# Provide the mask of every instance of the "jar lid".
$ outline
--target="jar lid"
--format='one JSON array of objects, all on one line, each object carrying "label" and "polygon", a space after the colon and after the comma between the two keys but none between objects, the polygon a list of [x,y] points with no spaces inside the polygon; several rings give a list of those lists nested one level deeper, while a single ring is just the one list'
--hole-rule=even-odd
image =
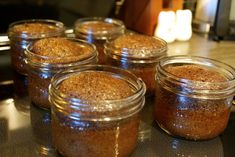
[{"label": "jar lid", "polygon": [[91,38],[100,40],[104,40],[116,37],[117,36],[124,33],[125,27],[122,21],[116,19],[110,18],[94,17],[90,17],[92,18],[82,18],[77,20],[74,25],[74,29],[75,35],[82,37],[83,39],[87,39]]},{"label": "jar lid", "polygon": [[15,38],[32,39],[45,38],[47,37],[60,36],[64,34],[64,29],[65,31],[64,25],[62,22],[48,19],[30,19],[32,20],[27,20],[17,21],[11,24],[10,25],[8,31],[8,37],[11,38]]},{"label": "jar lid", "polygon": [[131,73],[125,70],[113,67],[108,66],[94,65],[88,65],[86,66],[78,67],[69,69],[65,71],[60,72],[55,75],[52,80],[49,89],[49,99],[52,104],[52,108],[53,108],[59,112],[68,114],[72,118],[77,119],[79,118],[84,120],[93,121],[103,121],[118,120],[129,117],[139,112],[143,107],[145,101],[144,96],[146,90],[143,81]]},{"label": "jar lid", "polygon": [[111,56],[112,58],[116,57],[121,58],[125,58],[131,62],[139,62],[143,61],[148,62],[156,62],[161,58],[165,56],[166,56],[167,47],[167,43],[162,39],[155,37],[133,33],[129,33],[120,36],[112,40],[108,40],[105,45],[105,51],[106,55]]}]

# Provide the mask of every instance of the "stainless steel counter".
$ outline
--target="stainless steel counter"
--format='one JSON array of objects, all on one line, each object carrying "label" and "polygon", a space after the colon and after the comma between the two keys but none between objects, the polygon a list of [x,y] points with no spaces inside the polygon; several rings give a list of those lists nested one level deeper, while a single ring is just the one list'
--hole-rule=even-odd
[{"label": "stainless steel counter", "polygon": [[[50,118],[50,112],[38,108],[31,104],[27,94],[27,90],[25,84],[27,84],[27,80],[13,72],[13,71],[10,67],[10,59],[8,51],[0,51],[0,157],[26,157],[49,156],[54,157],[59,156],[53,149],[51,145]],[[235,157],[235,112],[232,112],[228,126],[224,133],[218,137],[214,139],[206,141],[195,142],[172,137],[162,131],[153,120],[152,113],[152,101],[148,100],[141,114],[142,118],[142,122],[139,134],[139,138],[137,146],[131,157]],[[235,42],[223,41],[219,43],[212,41],[210,41],[195,34],[189,42],[176,42],[169,45],[168,55],[188,54],[193,55],[198,55],[213,58],[227,63],[234,67],[235,67]]]}]

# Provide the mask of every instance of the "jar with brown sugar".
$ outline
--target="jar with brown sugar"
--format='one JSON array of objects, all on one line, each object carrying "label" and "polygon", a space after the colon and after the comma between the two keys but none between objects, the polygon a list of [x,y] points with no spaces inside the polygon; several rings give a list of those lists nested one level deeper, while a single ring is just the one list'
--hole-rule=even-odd
[{"label": "jar with brown sugar", "polygon": [[154,96],[155,87],[156,81],[155,83],[156,65],[162,57],[166,56],[167,47],[167,43],[162,39],[140,34],[133,34],[129,33],[118,37],[112,40],[108,40],[105,45],[106,64],[107,64],[129,70],[139,77],[145,82],[147,89],[147,96]]},{"label": "jar with brown sugar", "polygon": [[134,149],[136,145],[138,136],[138,131],[140,120],[139,113],[143,107],[145,102],[144,93],[145,95],[145,86],[141,79],[138,78],[130,72],[113,67],[97,65],[88,65],[79,68],[75,68],[57,73],[53,78],[49,90],[49,99],[52,105],[52,138],[54,146],[59,153],[63,156],[76,157],[128,157]]},{"label": "jar with brown sugar", "polygon": [[97,53],[96,49],[94,45],[87,42],[76,39],[68,38],[56,37],[58,38],[47,38],[41,39],[31,44],[27,47],[25,52],[28,74],[28,86],[29,96],[32,102],[36,105],[43,108],[50,108],[50,104],[48,100],[48,87],[50,83],[52,76],[59,71],[62,70],[73,67],[78,67],[82,65],[93,64],[97,63]]},{"label": "jar with brown sugar", "polygon": [[78,38],[83,39],[96,45],[98,52],[99,52],[98,61],[99,64],[104,64],[104,43],[105,43],[107,39],[112,39],[124,33],[125,29],[125,27],[122,21],[115,19],[109,18],[95,17],[92,17],[88,18],[84,18],[78,19],[75,23],[74,27],[74,31],[76,38]]},{"label": "jar with brown sugar", "polygon": [[8,31],[8,38],[10,39],[10,43],[11,51],[10,49],[12,67],[19,73],[25,75],[27,75],[25,62],[24,61],[25,56],[24,55],[24,51],[27,45],[36,40],[44,38],[49,37],[63,36],[65,28],[64,29],[64,24],[58,21],[53,20],[41,19],[33,19],[31,20],[24,20],[15,22],[11,24],[10,25]]},{"label": "jar with brown sugar", "polygon": [[156,100],[154,110],[155,119],[161,128],[169,134],[193,140],[204,140],[214,138],[223,132],[227,125],[229,118],[233,97],[235,94],[235,69],[227,64],[214,60],[202,57],[188,56],[174,56],[161,59],[157,66],[157,70],[156,79],[157,83],[156,90]]}]

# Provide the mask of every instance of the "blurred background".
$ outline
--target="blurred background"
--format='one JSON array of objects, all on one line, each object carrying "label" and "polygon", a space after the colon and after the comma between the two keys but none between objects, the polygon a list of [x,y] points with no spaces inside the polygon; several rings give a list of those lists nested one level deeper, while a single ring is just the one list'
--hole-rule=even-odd
[{"label": "blurred background", "polygon": [[182,9],[188,9],[192,11],[193,18],[192,22],[193,30],[200,33],[212,33],[219,38],[223,38],[229,36],[235,36],[235,0],[0,0],[0,33],[6,33],[9,23],[19,20],[37,18],[48,18],[62,21],[67,27],[72,27],[76,19],[83,17],[97,16],[108,17],[114,17],[123,20],[127,28],[131,29],[144,34],[153,35],[157,22],[158,15],[162,11],[176,11]]}]

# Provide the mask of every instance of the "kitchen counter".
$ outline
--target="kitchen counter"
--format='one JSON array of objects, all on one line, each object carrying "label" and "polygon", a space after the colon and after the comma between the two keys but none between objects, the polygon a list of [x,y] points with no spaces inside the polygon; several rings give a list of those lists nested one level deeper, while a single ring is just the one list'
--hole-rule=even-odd
[{"label": "kitchen counter", "polygon": [[[5,50],[6,51],[0,51],[0,157],[34,157],[45,156],[55,157],[59,156],[52,148],[51,140],[50,115],[49,111],[43,110],[31,104],[27,94],[26,83],[27,85],[27,80],[14,72],[10,67],[10,62],[9,51]],[[148,100],[141,114],[142,119],[137,146],[131,157],[235,157],[235,112],[232,112],[228,126],[222,135],[211,140],[198,142],[180,139],[168,135],[161,130],[153,120],[152,113],[152,100]],[[229,64],[235,68],[235,42],[229,41],[223,41],[219,42],[211,41],[198,35],[194,34],[191,40],[186,42],[176,42],[169,44],[168,55],[184,55],[188,54],[213,58]]]}]

